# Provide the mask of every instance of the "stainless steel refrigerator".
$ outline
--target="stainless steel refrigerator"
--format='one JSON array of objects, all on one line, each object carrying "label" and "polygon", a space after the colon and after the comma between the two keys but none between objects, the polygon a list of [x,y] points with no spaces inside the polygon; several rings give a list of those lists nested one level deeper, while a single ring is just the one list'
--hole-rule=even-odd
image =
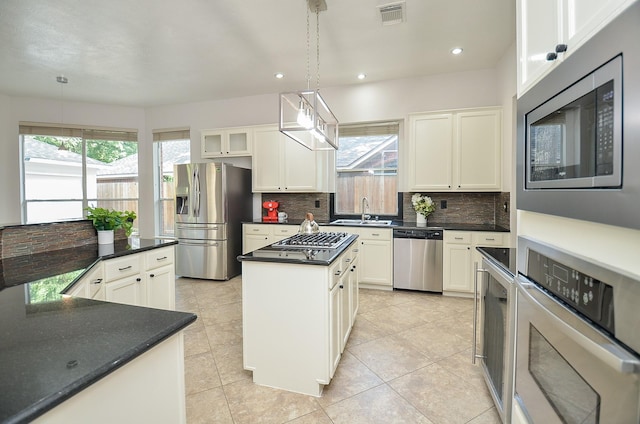
[{"label": "stainless steel refrigerator", "polygon": [[242,222],[252,220],[251,170],[224,163],[192,163],[174,165],[175,203],[176,211],[175,233],[179,243],[176,249],[176,274],[185,277],[218,280],[227,280],[241,273],[241,265],[236,259],[242,250]]}]

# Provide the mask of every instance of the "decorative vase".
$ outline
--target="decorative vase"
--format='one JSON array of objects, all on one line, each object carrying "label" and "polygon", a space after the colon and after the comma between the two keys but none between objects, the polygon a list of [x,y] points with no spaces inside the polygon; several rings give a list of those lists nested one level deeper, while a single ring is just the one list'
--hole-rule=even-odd
[{"label": "decorative vase", "polygon": [[98,244],[113,244],[114,242],[114,230],[99,230],[97,231],[98,235]]},{"label": "decorative vase", "polygon": [[418,226],[426,226],[427,222],[427,218],[422,214],[420,213],[416,213],[416,222]]}]

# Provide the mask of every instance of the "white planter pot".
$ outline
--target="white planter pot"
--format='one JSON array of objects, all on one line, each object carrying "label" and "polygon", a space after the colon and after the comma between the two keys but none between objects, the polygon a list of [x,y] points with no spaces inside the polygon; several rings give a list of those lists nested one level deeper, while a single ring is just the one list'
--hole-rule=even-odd
[{"label": "white planter pot", "polygon": [[106,230],[102,231],[97,231],[98,235],[98,244],[113,244],[114,242],[114,231],[112,230]]},{"label": "white planter pot", "polygon": [[426,227],[427,222],[427,218],[422,214],[420,213],[416,213],[416,220],[417,226],[424,226]]}]

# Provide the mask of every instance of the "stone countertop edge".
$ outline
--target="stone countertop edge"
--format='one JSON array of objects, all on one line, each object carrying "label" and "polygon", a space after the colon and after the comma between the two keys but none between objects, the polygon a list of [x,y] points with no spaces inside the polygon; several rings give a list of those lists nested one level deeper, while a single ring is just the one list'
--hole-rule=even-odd
[{"label": "stone countertop edge", "polygon": [[[316,221],[320,227],[321,231],[323,226],[330,226],[350,228],[387,228],[426,229],[458,231],[474,231],[497,232],[510,232],[509,229],[498,225],[490,224],[449,223],[445,223],[437,222],[431,223],[427,226],[418,226],[415,221],[409,221],[393,220],[391,225],[377,225],[373,224],[359,225],[332,224],[332,222]],[[288,220],[284,222],[268,222],[257,219],[250,221],[245,221],[244,224],[265,224],[288,225],[300,225],[304,220]]]},{"label": "stone countertop edge", "polygon": [[160,343],[193,323],[197,318],[196,314],[174,311],[166,311],[167,313],[180,314],[180,319],[177,319],[173,325],[158,333],[152,337],[123,353],[112,361],[89,373],[63,388],[37,401],[31,406],[21,411],[8,419],[4,424],[14,424],[30,422],[40,416],[62,403],[76,394],[125,365]]},{"label": "stone countertop edge", "polygon": [[[95,265],[101,261],[143,252],[169,246],[178,244],[178,240],[164,239],[140,239],[140,242],[145,244],[142,246],[135,248],[114,250],[114,253],[106,255],[100,256],[77,277],[68,286],[63,289],[62,293],[66,293],[68,291],[92,269]],[[75,249],[81,249],[89,246],[93,249],[95,245],[89,245],[79,246]],[[114,244],[114,248],[117,245],[124,245],[121,241],[117,240]]]},{"label": "stone countertop edge", "polygon": [[[328,266],[332,264],[340,255],[356,242],[359,236],[355,234],[351,234],[349,243],[346,242],[338,247],[333,254],[325,259],[302,259],[273,257],[264,257],[254,256],[252,252],[238,256],[236,260],[241,261],[279,263],[305,265]],[[286,249],[271,248],[269,245],[265,247],[257,250],[260,251],[284,252]],[[330,249],[319,249],[322,250],[332,250]]]}]

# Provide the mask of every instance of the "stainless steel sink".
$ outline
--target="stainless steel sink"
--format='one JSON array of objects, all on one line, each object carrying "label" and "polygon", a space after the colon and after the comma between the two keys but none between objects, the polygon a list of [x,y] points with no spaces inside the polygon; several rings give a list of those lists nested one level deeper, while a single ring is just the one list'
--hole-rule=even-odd
[{"label": "stainless steel sink", "polygon": [[371,220],[349,219],[339,219],[329,223],[332,225],[358,226],[390,226],[392,222],[391,220]]}]

